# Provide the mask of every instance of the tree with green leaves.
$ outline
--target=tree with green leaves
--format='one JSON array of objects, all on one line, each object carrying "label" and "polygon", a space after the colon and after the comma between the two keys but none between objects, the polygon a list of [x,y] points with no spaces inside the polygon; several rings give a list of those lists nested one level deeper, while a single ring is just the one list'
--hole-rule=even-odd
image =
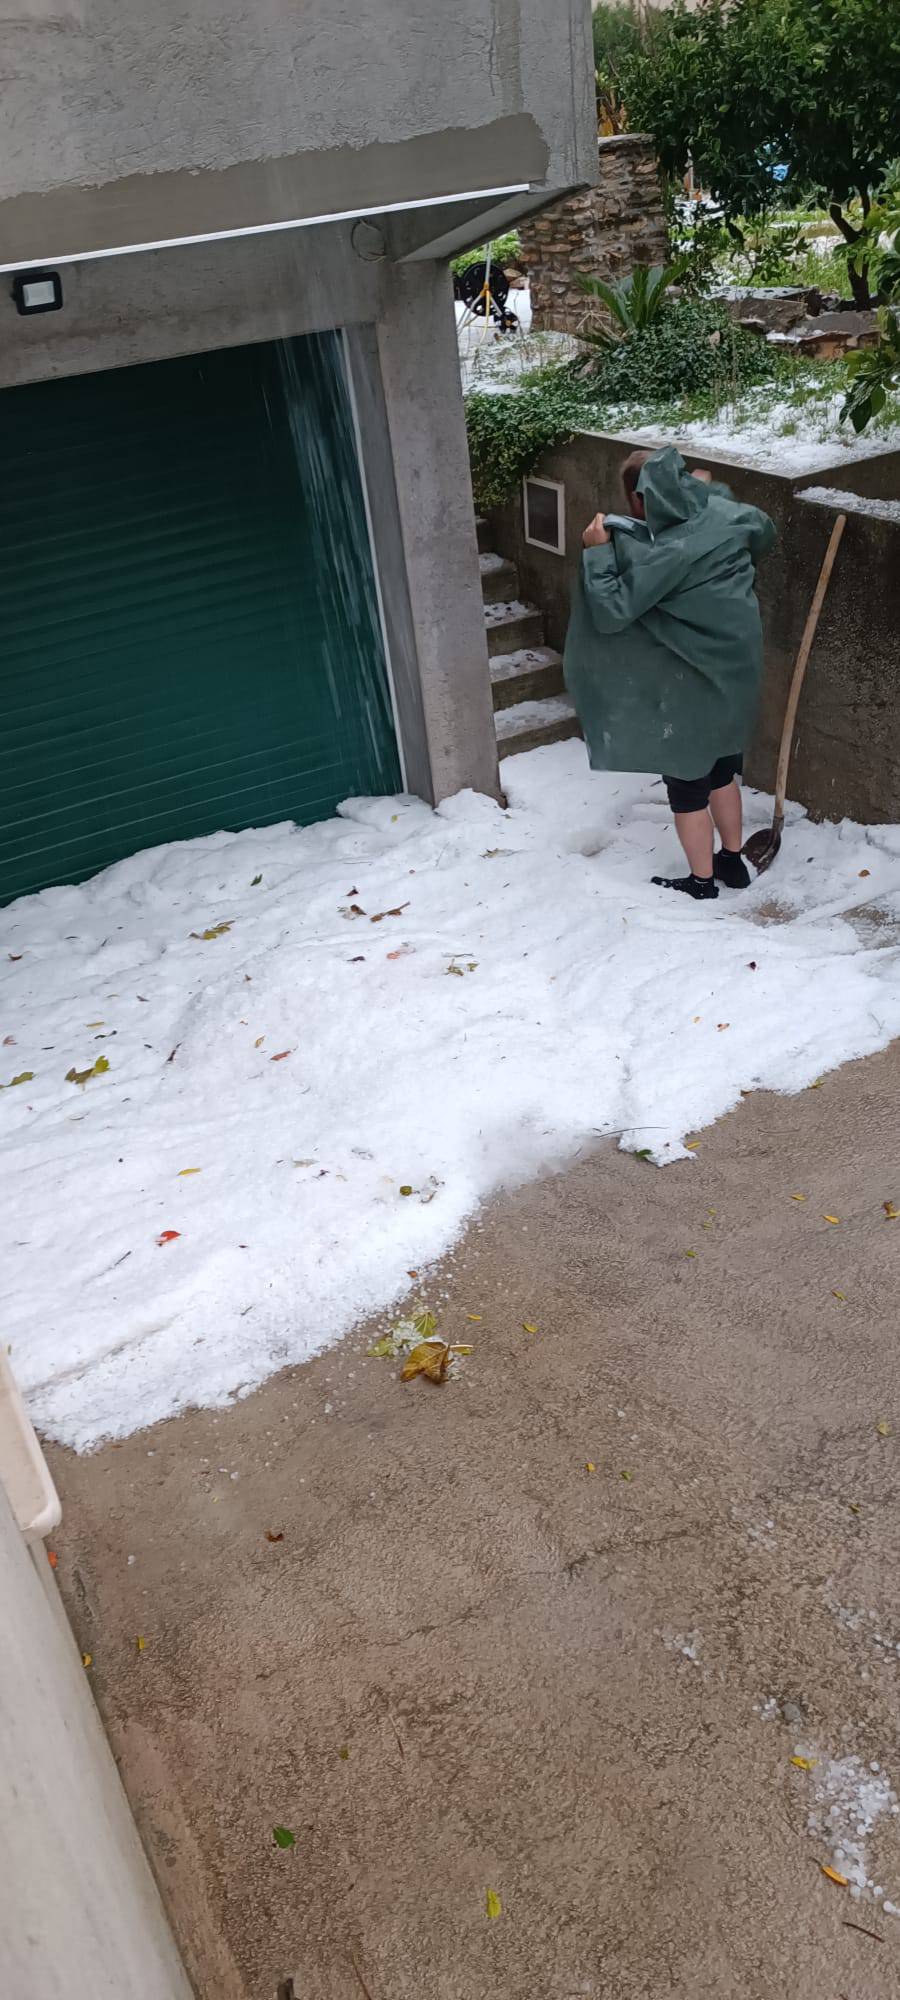
[{"label": "tree with green leaves", "polygon": [[678,0],[672,9],[656,16],[652,36],[622,57],[622,86],[631,127],[653,133],[664,168],[681,176],[692,161],[696,178],[720,200],[729,219],[755,214],[821,189],[848,248],[848,275],[857,305],[871,304],[867,262],[856,253],[866,246],[865,224],[874,193],[900,149],[900,11],[895,0],[703,0],[695,12]]}]

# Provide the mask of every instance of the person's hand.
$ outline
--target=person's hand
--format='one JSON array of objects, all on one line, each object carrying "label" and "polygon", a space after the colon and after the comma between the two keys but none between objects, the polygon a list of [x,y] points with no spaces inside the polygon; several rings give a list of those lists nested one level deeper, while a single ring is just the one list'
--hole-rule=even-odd
[{"label": "person's hand", "polygon": [[708,485],[712,483],[712,472],[705,468],[693,468],[691,476]]},{"label": "person's hand", "polygon": [[605,514],[598,512],[583,533],[583,544],[585,548],[603,546],[609,543],[611,538],[605,524]]}]

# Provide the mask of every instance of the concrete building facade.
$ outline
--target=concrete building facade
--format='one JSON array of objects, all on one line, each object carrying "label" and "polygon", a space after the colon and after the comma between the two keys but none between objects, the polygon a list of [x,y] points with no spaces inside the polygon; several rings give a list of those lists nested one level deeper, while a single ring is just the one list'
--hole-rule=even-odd
[{"label": "concrete building facade", "polygon": [[451,255],[597,176],[588,0],[567,0],[549,16],[536,0],[466,0],[449,11],[432,0],[313,0],[300,11],[280,0],[249,10],[232,0],[198,0],[186,9],[108,0],[58,13],[53,0],[22,0],[6,31],[15,59],[0,143],[0,431],[8,473],[0,604],[10,642],[2,670],[9,729],[0,757],[7,824],[0,828],[0,900],[89,873],[135,848],[231,825],[319,817],[350,791],[406,787],[434,800],[466,783],[496,793],[498,780],[448,264]]}]

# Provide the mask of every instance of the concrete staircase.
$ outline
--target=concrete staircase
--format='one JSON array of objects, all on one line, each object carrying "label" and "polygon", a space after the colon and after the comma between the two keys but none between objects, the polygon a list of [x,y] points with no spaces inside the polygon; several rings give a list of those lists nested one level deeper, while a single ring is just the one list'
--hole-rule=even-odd
[{"label": "concrete staircase", "polygon": [[561,656],[544,644],[544,617],[535,607],[520,601],[518,572],[515,565],[488,549],[489,523],[478,520],[479,551],[499,759],[581,734],[578,718],[564,688]]}]

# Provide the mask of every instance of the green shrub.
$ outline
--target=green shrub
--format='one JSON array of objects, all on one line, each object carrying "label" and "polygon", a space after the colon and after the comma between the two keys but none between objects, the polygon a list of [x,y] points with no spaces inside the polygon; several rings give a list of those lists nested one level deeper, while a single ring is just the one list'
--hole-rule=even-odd
[{"label": "green shrub", "polygon": [[[518,231],[511,230],[494,239],[491,246],[492,260],[501,266],[517,263],[520,255],[520,239]],[[483,244],[462,253],[452,261],[451,268],[454,274],[458,275],[475,263],[486,261],[487,245]]]},{"label": "green shrub", "polygon": [[466,419],[476,508],[487,514],[505,502],[545,452],[581,428],[603,429],[614,405],[649,412],[688,399],[710,413],[748,387],[773,379],[787,366],[764,341],[736,326],[720,301],[670,300],[662,319],[585,358],[546,369],[517,393],[471,392],[466,399]]},{"label": "green shrub", "polygon": [[505,501],[548,448],[572,435],[585,414],[585,395],[567,368],[547,369],[538,384],[511,394],[470,393],[466,400],[466,419],[475,504],[480,512],[489,513]]},{"label": "green shrub", "polygon": [[581,337],[590,345],[605,350],[623,339],[657,324],[665,316],[670,304],[667,294],[678,273],[678,267],[673,264],[665,267],[636,265],[626,278],[610,283],[593,274],[578,274],[578,288],[588,298],[600,302],[606,310],[607,325],[586,328]]},{"label": "green shrub", "polygon": [[657,403],[688,394],[720,391],[723,398],[736,390],[770,378],[775,367],[772,352],[763,340],[737,326],[721,301],[681,299],[669,303],[662,319],[591,356],[590,361],[573,364],[585,374],[589,369],[594,396],[608,402]]}]

